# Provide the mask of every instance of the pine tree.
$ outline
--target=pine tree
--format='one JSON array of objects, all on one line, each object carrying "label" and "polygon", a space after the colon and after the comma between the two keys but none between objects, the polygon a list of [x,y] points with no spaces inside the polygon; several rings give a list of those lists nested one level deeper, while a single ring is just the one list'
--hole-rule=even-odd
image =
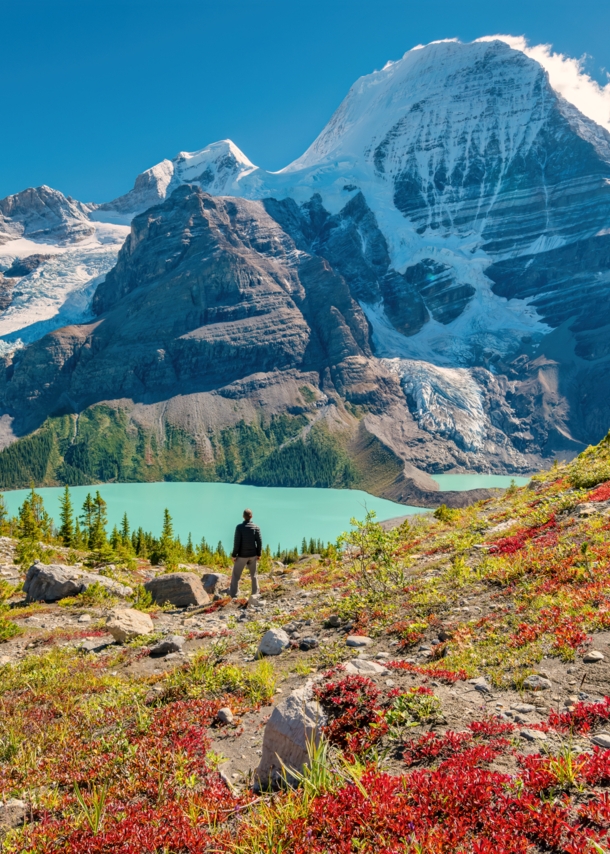
[{"label": "pine tree", "polygon": [[81,519],[83,523],[83,529],[86,547],[91,548],[93,530],[95,515],[95,504],[90,493],[88,493],[83,504],[82,509]]},{"label": "pine tree", "polygon": [[60,498],[60,515],[61,525],[59,531],[59,535],[64,546],[69,548],[75,546],[74,537],[74,524],[73,507],[68,486],[66,486],[64,490],[63,494]]},{"label": "pine tree", "polygon": [[130,527],[128,519],[127,513],[125,512],[122,518],[121,529],[121,538],[124,545],[127,545],[130,539]]},{"label": "pine tree", "polygon": [[4,496],[0,493],[0,525],[4,525],[8,518],[8,512],[5,501]]},{"label": "pine tree", "polygon": [[110,539],[110,543],[111,547],[115,550],[123,545],[123,541],[122,536],[115,524],[111,533]]},{"label": "pine tree", "polygon": [[195,555],[192,539],[191,533],[189,531],[187,542],[185,549],[185,553],[187,560],[190,563],[194,561]]},{"label": "pine tree", "polygon": [[301,548],[301,554],[306,555],[304,554],[308,554],[308,548],[307,541],[305,537],[304,536],[302,541]]},{"label": "pine tree", "polygon": [[73,548],[79,549],[83,549],[85,546],[84,537],[82,532],[80,526],[78,518],[76,518],[74,523],[73,544]]},{"label": "pine tree", "polygon": [[174,536],[173,521],[168,509],[165,507],[164,514],[164,518],[161,536],[161,540],[165,542],[173,542]]},{"label": "pine tree", "polygon": [[89,548],[95,551],[100,551],[107,543],[107,536],[106,532],[107,516],[106,510],[107,504],[97,490],[95,498],[93,501],[93,517]]},{"label": "pine tree", "polygon": [[43,499],[35,490],[32,485],[30,493],[23,503],[18,512],[18,534],[19,538],[41,540],[49,537],[51,530],[51,520],[44,507]]}]

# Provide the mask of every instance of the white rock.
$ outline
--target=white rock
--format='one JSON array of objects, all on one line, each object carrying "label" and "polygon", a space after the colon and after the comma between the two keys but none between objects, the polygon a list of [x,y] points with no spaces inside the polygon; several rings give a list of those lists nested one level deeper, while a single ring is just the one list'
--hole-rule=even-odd
[{"label": "white rock", "polygon": [[112,611],[106,622],[106,627],[109,632],[117,642],[122,643],[143,635],[153,634],[154,628],[151,617],[147,614],[137,610],[128,608],[117,608]]},{"label": "white rock", "polygon": [[279,654],[290,645],[290,638],[284,630],[280,629],[270,629],[262,637],[258,647],[258,655],[274,656]]},{"label": "white rock", "polygon": [[308,681],[306,685],[294,691],[275,707],[264,729],[261,759],[253,777],[260,788],[265,788],[281,780],[284,765],[288,773],[292,770],[301,771],[308,762],[308,743],[319,743],[320,729],[326,721],[322,708],[312,694],[311,687],[312,683]]},{"label": "white rock", "polygon": [[88,614],[82,614],[78,619],[79,624],[80,623],[87,623],[91,622],[92,617]]},{"label": "white rock", "polygon": [[360,658],[349,661],[345,666],[346,672],[351,674],[368,675],[378,675],[388,673],[388,669],[377,662]]},{"label": "white rock", "polygon": [[355,648],[363,647],[371,645],[374,642],[371,638],[363,636],[351,635],[347,637],[346,642],[347,646]]},{"label": "white rock", "polygon": [[598,662],[604,660],[604,655],[601,651],[595,650],[589,650],[584,654],[583,658],[583,662],[588,663],[593,663]]},{"label": "white rock", "polygon": [[601,747],[605,749],[610,749],[610,733],[600,732],[591,738],[592,743],[597,746]]}]

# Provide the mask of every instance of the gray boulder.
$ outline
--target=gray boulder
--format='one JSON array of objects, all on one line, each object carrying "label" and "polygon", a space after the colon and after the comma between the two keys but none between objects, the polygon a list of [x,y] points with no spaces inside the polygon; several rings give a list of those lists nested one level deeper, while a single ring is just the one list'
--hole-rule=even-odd
[{"label": "gray boulder", "polygon": [[533,674],[524,679],[524,686],[531,690],[547,690],[551,689],[552,685],[549,679],[537,674]]},{"label": "gray boulder", "polygon": [[184,636],[176,635],[171,635],[162,639],[150,649],[150,656],[155,657],[162,657],[172,653],[177,653],[181,651],[186,639]]},{"label": "gray boulder", "polygon": [[199,606],[209,603],[210,599],[197,575],[190,572],[166,573],[154,578],[144,584],[145,589],[150,592],[155,602],[160,605],[168,603],[180,608],[195,605]]},{"label": "gray boulder", "polygon": [[280,629],[270,629],[262,637],[258,647],[258,655],[273,656],[278,655],[290,645],[290,638],[284,630]]},{"label": "gray boulder", "polygon": [[132,589],[103,575],[85,572],[75,567],[60,565],[46,565],[36,561],[28,570],[23,587],[28,602],[39,601],[53,602],[67,597],[79,595],[95,583],[100,584],[110,592],[124,598],[132,593]]},{"label": "gray boulder", "polygon": [[209,572],[204,574],[201,580],[204,591],[210,596],[212,596],[217,593],[222,589],[229,587],[230,581],[226,575],[214,572]]},{"label": "gray boulder", "polygon": [[259,765],[254,773],[255,783],[260,790],[281,782],[284,772],[290,779],[290,771],[300,772],[309,761],[308,743],[318,744],[320,739],[320,731],[325,722],[325,716],[321,707],[312,694],[311,688],[312,682],[294,691],[276,706],[264,729],[262,753]]}]

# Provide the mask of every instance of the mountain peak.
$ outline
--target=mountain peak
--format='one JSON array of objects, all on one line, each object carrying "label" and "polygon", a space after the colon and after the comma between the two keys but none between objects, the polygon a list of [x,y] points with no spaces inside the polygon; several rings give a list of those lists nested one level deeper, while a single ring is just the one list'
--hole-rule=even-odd
[{"label": "mountain peak", "polygon": [[[108,212],[112,218],[113,212],[122,215],[133,215],[161,202],[177,187],[186,183],[192,183],[215,195],[239,194],[236,184],[244,176],[257,169],[233,141],[226,139],[211,144],[195,152],[182,151],[172,160],[165,159],[137,176],[133,189],[125,195],[99,207],[98,211]],[[96,217],[101,219],[105,216],[97,213]]]}]

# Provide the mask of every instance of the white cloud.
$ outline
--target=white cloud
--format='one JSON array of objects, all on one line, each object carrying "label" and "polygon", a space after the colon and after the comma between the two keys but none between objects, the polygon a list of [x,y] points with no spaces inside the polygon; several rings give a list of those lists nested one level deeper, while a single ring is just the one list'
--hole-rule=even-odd
[{"label": "white cloud", "polygon": [[548,73],[551,86],[582,113],[610,132],[610,81],[603,87],[590,77],[584,70],[584,58],[577,59],[553,52],[551,45],[529,45],[525,38],[506,35],[495,35],[481,38],[476,41],[502,40],[513,48],[522,52],[542,65]]}]

